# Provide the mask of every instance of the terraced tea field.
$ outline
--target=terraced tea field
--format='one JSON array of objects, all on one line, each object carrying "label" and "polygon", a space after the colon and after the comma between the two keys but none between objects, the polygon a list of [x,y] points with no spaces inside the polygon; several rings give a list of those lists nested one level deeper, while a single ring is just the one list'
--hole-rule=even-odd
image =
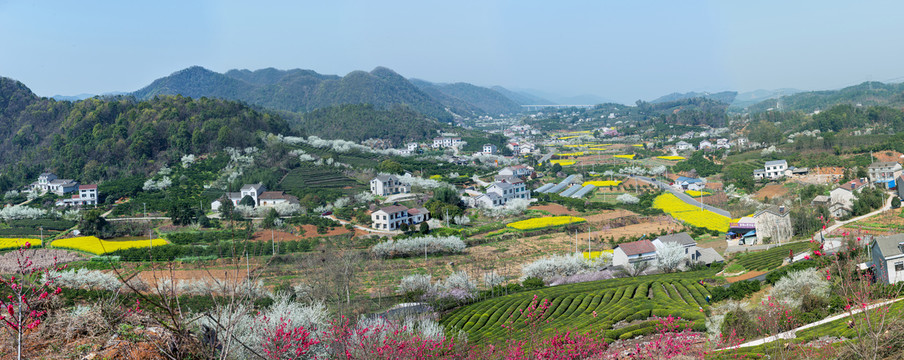
[{"label": "terraced tea field", "polygon": [[710,291],[696,281],[713,276],[715,272],[711,270],[615,279],[544,288],[490,299],[457,309],[446,315],[441,321],[447,330],[453,331],[462,330],[467,332],[469,340],[477,343],[496,341],[510,336],[510,331],[502,326],[513,323],[515,329],[525,326],[519,309],[526,309],[537,295],[539,301],[549,299],[549,307],[545,313],[541,329],[545,333],[560,331],[592,332],[604,335],[607,341],[630,338],[655,332],[657,322],[652,317],[678,316],[693,323],[693,328],[697,330],[705,329],[702,307],[708,306],[705,300]]},{"label": "terraced tea field", "polygon": [[290,190],[298,188],[341,188],[347,186],[354,186],[358,184],[352,179],[334,170],[319,168],[298,168],[289,172],[281,182],[280,185],[283,189]]},{"label": "terraced tea field", "polygon": [[785,259],[788,258],[792,251],[796,254],[807,251],[811,244],[808,242],[798,242],[776,247],[765,251],[740,255],[737,259],[737,263],[749,270],[760,270],[765,271],[780,267]]}]

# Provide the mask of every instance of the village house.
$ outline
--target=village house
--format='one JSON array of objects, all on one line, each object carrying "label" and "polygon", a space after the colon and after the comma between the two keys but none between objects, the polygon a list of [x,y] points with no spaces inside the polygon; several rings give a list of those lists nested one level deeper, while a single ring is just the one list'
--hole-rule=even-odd
[{"label": "village house", "polygon": [[706,180],[698,178],[693,178],[681,176],[674,181],[673,185],[676,189],[681,190],[702,191],[706,186]]},{"label": "village house", "polygon": [[773,180],[781,178],[787,175],[785,170],[788,170],[788,165],[786,160],[775,160],[771,161],[766,161],[763,169],[758,169],[754,170],[753,175],[755,179],[760,180],[766,179]]},{"label": "village house", "polygon": [[639,241],[630,242],[617,245],[613,251],[613,255],[612,262],[613,266],[625,266],[630,264],[633,265],[642,262],[655,261],[657,258],[657,249],[653,243],[649,240],[637,240]]},{"label": "village house", "polygon": [[[832,190],[828,197],[828,201],[825,205],[828,209],[831,215],[836,218],[842,218],[851,215],[854,201],[857,199],[857,194],[861,192],[863,188],[867,185],[867,179],[854,179],[843,184]],[[818,203],[814,203],[814,205],[819,205]]]},{"label": "village house", "polygon": [[757,212],[752,216],[755,221],[755,227],[757,242],[761,244],[765,244],[767,239],[770,241],[767,243],[780,243],[789,241],[793,235],[793,230],[791,224],[790,212],[783,206],[772,206],[768,208]]},{"label": "village house", "polygon": [[37,182],[31,185],[32,191],[43,194],[49,192],[53,193],[59,196],[61,196],[67,193],[76,192],[78,189],[79,183],[71,179],[58,179],[57,176],[52,173],[47,172],[39,175]]},{"label": "village house", "polygon": [[873,237],[869,243],[869,247],[871,259],[870,264],[870,268],[874,273],[875,279],[886,284],[893,284],[904,280],[904,234],[895,234],[893,235]]},{"label": "village house", "polygon": [[380,230],[399,230],[403,224],[410,226],[422,223],[430,219],[430,215],[427,209],[422,207],[418,208],[410,208],[400,205],[395,205],[384,207],[376,211],[371,214],[372,222],[372,228]]},{"label": "village house", "polygon": [[675,148],[679,151],[693,150],[695,149],[693,145],[687,142],[683,141],[680,141],[675,144]]},{"label": "village house", "polygon": [[[904,199],[904,186],[897,186],[896,189],[897,196],[901,199]],[[896,183],[899,184],[904,184],[904,175],[900,175],[902,176],[899,176]]]},{"label": "village house", "polygon": [[524,178],[531,175],[533,173],[533,169],[525,165],[515,165],[513,166],[509,166],[502,169],[497,173],[501,176],[520,178]]},{"label": "village house", "polygon": [[704,248],[698,247],[696,241],[686,232],[678,233],[661,236],[652,241],[657,250],[657,254],[664,245],[671,243],[675,243],[680,245],[684,248],[687,259],[686,264],[700,263],[710,265],[713,263],[724,262],[724,258],[711,248]]},{"label": "village house", "polygon": [[506,146],[509,150],[510,149],[513,154],[520,154],[520,147],[518,143],[511,142],[506,145]]},{"label": "village house", "polygon": [[374,195],[383,196],[405,193],[410,193],[411,189],[411,185],[400,181],[395,175],[387,175],[379,175],[370,181],[370,190]]},{"label": "village house", "polygon": [[495,145],[491,144],[484,144],[483,147],[483,154],[489,155],[493,155],[497,152],[497,148]]},{"label": "village house", "polygon": [[443,136],[445,137],[438,137],[433,139],[432,148],[436,149],[439,148],[447,148],[456,147],[462,144],[462,141],[460,137],[449,137]]},{"label": "village house", "polygon": [[220,199],[214,200],[211,204],[211,209],[216,212],[224,202],[228,201],[232,202],[233,206],[238,206],[245,196],[249,196],[253,201],[256,207],[259,203],[259,196],[267,190],[261,183],[257,184],[245,184],[240,190],[240,192],[226,192]]},{"label": "village house", "polygon": [[297,197],[292,195],[286,194],[282,191],[265,191],[259,195],[259,206],[274,206],[280,204],[299,204],[299,201]]},{"label": "village house", "polygon": [[530,192],[522,180],[516,178],[512,178],[501,181],[496,181],[489,186],[484,194],[473,197],[470,205],[474,207],[492,207],[503,206],[510,201],[514,199],[531,199]]},{"label": "village house", "polygon": [[698,145],[698,149],[703,150],[710,150],[713,148],[713,144],[710,141],[706,140],[702,140]]},{"label": "village house", "polygon": [[871,183],[883,183],[888,189],[895,188],[895,180],[902,175],[902,165],[896,162],[873,162],[868,168],[868,175]]},{"label": "village house", "polygon": [[88,185],[82,185],[78,186],[78,192],[67,199],[62,199],[55,204],[58,206],[74,206],[97,205],[99,196],[97,184],[90,184]]},{"label": "village house", "polygon": [[714,148],[719,149],[729,149],[732,147],[731,146],[728,139],[724,138],[719,138],[714,146]]}]

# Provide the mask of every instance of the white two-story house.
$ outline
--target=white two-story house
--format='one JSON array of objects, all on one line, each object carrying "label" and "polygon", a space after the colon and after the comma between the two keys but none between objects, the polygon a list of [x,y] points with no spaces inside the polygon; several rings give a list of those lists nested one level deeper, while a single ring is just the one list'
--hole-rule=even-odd
[{"label": "white two-story house", "polygon": [[406,193],[410,193],[411,189],[411,185],[400,181],[399,178],[393,175],[379,175],[370,181],[370,190],[374,195],[383,196]]},{"label": "white two-story house", "polygon": [[868,168],[868,175],[871,183],[884,183],[889,188],[893,188],[895,185],[895,180],[902,175],[902,165],[896,162],[873,162]]},{"label": "white two-story house", "polygon": [[530,192],[522,180],[515,178],[502,181],[497,181],[491,184],[487,189],[485,194],[475,197],[472,205],[476,207],[488,207],[503,206],[510,201],[514,199],[531,199]]},{"label": "white two-story house", "polygon": [[788,169],[788,165],[786,160],[774,160],[765,162],[764,168],[755,170],[753,174],[754,178],[759,179],[766,179],[773,180],[781,178],[785,176]]},{"label": "white two-story house", "polygon": [[656,246],[649,240],[641,240],[637,241],[620,244],[613,250],[613,255],[612,262],[613,266],[624,266],[630,264],[635,264],[640,262],[655,261],[657,258]]},{"label": "white two-story house", "polygon": [[400,205],[395,205],[384,207],[376,211],[371,214],[372,222],[372,228],[380,230],[399,230],[404,223],[410,226],[419,224],[430,219],[430,215],[427,209],[422,207],[418,208],[410,208]]}]

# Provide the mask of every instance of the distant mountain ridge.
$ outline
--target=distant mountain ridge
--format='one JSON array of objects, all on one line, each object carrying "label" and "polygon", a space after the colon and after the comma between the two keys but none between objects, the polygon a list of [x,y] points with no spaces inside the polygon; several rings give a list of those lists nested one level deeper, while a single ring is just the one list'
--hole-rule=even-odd
[{"label": "distant mountain ridge", "polygon": [[674,93],[660,97],[649,102],[652,103],[662,103],[687,99],[696,98],[704,98],[718,101],[727,104],[731,104],[739,93],[735,91],[723,91],[714,93],[706,92],[702,92]]},{"label": "distant mountain ridge", "polygon": [[464,107],[463,103],[469,105],[478,111],[488,114],[513,113],[519,112],[522,110],[519,103],[496,90],[461,82],[448,84],[438,83],[434,83],[423,80],[415,79],[411,79],[411,82],[421,90],[426,92],[448,107]]},{"label": "distant mountain ridge", "polygon": [[161,94],[178,94],[195,98],[202,97],[214,97],[241,101],[275,110],[302,113],[328,107],[351,104],[372,104],[377,109],[387,109],[396,105],[404,105],[424,115],[445,122],[450,122],[455,114],[466,116],[488,114],[511,113],[522,111],[517,102],[494,90],[465,83],[437,84],[419,80],[410,80],[385,67],[378,67],[369,72],[353,71],[344,76],[318,74],[314,71],[301,69],[283,70],[268,68],[257,70],[231,70],[221,74],[196,65],[156,80],[149,85],[131,94],[140,99],[148,99]]},{"label": "distant mountain ridge", "polygon": [[524,92],[510,90],[501,86],[493,86],[491,89],[507,97],[520,105],[556,105],[556,103],[552,101],[539,96]]},{"label": "distant mountain ridge", "polygon": [[844,104],[868,106],[880,105],[891,106],[904,106],[904,83],[898,83],[888,84],[880,82],[866,82],[836,90],[810,91],[797,93],[780,97],[780,106],[778,98],[768,99],[749,106],[747,111],[754,112],[763,112],[779,108],[785,111],[801,111],[809,113],[818,110],[825,110],[835,105]]}]

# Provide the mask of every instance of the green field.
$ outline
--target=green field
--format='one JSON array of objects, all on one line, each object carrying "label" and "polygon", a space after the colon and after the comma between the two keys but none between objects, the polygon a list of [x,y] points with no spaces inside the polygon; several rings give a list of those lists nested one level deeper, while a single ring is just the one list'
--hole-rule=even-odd
[{"label": "green field", "polygon": [[777,247],[761,252],[743,254],[738,256],[736,262],[749,270],[756,270],[765,271],[780,267],[785,259],[789,257],[791,250],[796,254],[809,250],[811,244],[808,242],[798,242]]},{"label": "green field", "polygon": [[[539,300],[548,299],[550,304],[540,330],[547,334],[557,330],[562,331],[592,332],[604,335],[607,341],[630,338],[655,332],[657,322],[650,317],[673,315],[692,322],[696,331],[705,329],[704,314],[699,310],[707,305],[705,299],[710,291],[696,281],[714,276],[715,270],[623,278],[544,288],[490,299],[457,309],[444,316],[441,322],[448,331],[467,331],[469,340],[476,343],[497,341],[509,336],[510,332],[503,325],[513,323],[523,327],[523,321],[518,310],[527,308],[536,294]],[[620,326],[619,322],[630,322],[630,326]]]},{"label": "green field", "polygon": [[340,188],[357,185],[356,181],[332,169],[316,168],[298,168],[289,172],[280,183],[280,187],[286,190],[291,190],[303,188]]}]

